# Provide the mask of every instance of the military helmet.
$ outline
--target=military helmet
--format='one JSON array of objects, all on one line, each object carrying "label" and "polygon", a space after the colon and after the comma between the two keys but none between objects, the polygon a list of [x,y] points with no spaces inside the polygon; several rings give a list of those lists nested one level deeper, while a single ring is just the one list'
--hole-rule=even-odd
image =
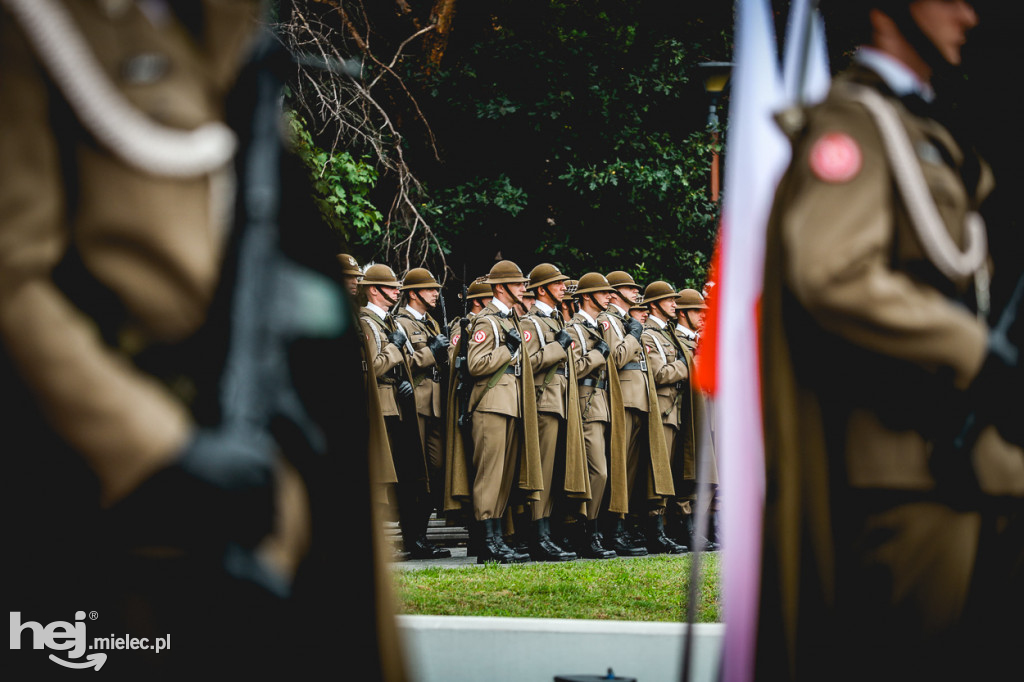
[{"label": "military helmet", "polygon": [[645,312],[649,310],[647,304],[643,295],[638,295],[637,301],[632,304],[629,309],[631,311],[643,311]]},{"label": "military helmet", "polygon": [[605,276],[597,272],[590,272],[582,276],[579,281],[575,293],[576,297],[589,293],[605,292],[614,293],[615,289],[614,290]]},{"label": "military helmet", "polygon": [[469,300],[493,296],[493,292],[490,285],[486,282],[484,278],[479,278],[470,284],[467,288],[466,300]]},{"label": "military helmet", "polygon": [[346,276],[354,276],[359,277],[363,275],[363,273],[354,257],[348,254],[341,253],[335,256],[342,267],[342,274]]},{"label": "military helmet", "polygon": [[397,278],[394,272],[389,266],[382,264],[375,264],[369,266],[363,275],[363,279],[359,283],[360,286],[367,287],[374,286],[401,287],[402,283]]},{"label": "military helmet", "polygon": [[527,299],[537,299],[536,292],[533,290],[527,289],[522,296],[522,298]]},{"label": "military helmet", "polygon": [[412,289],[440,289],[440,285],[428,269],[422,268],[414,268],[405,275],[401,288],[404,291]]},{"label": "military helmet", "polygon": [[566,286],[561,301],[564,302],[572,302],[579,285],[579,280],[570,279],[566,281]]},{"label": "military helmet", "polygon": [[677,310],[688,309],[707,309],[708,307],[700,293],[693,289],[684,289],[679,291],[676,300]]},{"label": "military helmet", "polygon": [[548,263],[543,263],[534,267],[529,274],[529,282],[528,289],[532,290],[544,285],[560,281],[565,281],[571,278],[561,273],[557,267]]},{"label": "military helmet", "polygon": [[647,304],[668,298],[675,298],[677,294],[671,285],[664,281],[659,280],[651,283],[647,286],[643,293],[643,301]]},{"label": "military helmet", "polygon": [[608,284],[615,289],[625,286],[631,287],[640,288],[631,275],[624,271],[614,271],[609,273],[606,277]]},{"label": "military helmet", "polygon": [[521,269],[514,262],[507,260],[503,260],[496,263],[491,269],[485,281],[491,285],[521,283],[526,284],[530,281],[523,273]]}]

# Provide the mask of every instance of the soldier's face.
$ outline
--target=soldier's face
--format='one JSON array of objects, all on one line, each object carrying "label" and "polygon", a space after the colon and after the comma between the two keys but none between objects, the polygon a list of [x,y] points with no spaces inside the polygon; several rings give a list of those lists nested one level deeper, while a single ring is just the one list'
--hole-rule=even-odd
[{"label": "soldier's face", "polygon": [[705,325],[706,310],[700,309],[690,310],[690,318],[692,319],[697,331],[702,331]]},{"label": "soldier's face", "polygon": [[645,310],[630,310],[629,315],[634,319],[641,323],[646,323],[648,316],[648,312]]},{"label": "soldier's face", "polygon": [[526,292],[527,287],[526,283],[513,283],[507,285],[509,292],[521,300],[522,300]]},{"label": "soldier's face", "polygon": [[354,275],[343,276],[344,285],[349,294],[354,297],[358,292],[358,285],[359,277]]},{"label": "soldier's face", "polygon": [[435,308],[439,295],[439,289],[424,289],[420,290],[420,294],[426,306],[430,308]]},{"label": "soldier's face", "polygon": [[546,285],[554,301],[560,301],[565,292],[566,286],[564,280]]},{"label": "soldier's face", "polygon": [[611,300],[612,296],[612,292],[596,292],[594,295],[594,299],[602,309],[606,309]]},{"label": "soldier's face", "polygon": [[618,294],[630,304],[634,304],[640,291],[639,287],[622,286],[617,288]]},{"label": "soldier's face", "polygon": [[910,14],[925,35],[935,46],[946,61],[953,65],[959,65],[961,61],[961,49],[966,40],[966,32],[978,25],[978,18],[971,4],[963,0],[918,0],[909,6]]}]

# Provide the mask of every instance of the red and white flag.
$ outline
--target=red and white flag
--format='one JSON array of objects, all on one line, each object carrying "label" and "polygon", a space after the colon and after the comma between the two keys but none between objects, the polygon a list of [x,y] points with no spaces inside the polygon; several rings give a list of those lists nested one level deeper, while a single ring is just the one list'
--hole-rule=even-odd
[{"label": "red and white flag", "polygon": [[735,52],[731,83],[731,99],[725,151],[726,157],[722,218],[712,273],[716,285],[710,293],[708,321],[697,363],[697,382],[714,396],[716,445],[723,496],[720,522],[723,538],[722,588],[725,629],[722,679],[726,682],[747,682],[753,678],[760,571],[761,534],[764,498],[764,468],[758,340],[758,307],[762,286],[766,224],[777,183],[789,160],[789,145],[772,118],[788,101],[780,69],[769,0],[736,0]]}]

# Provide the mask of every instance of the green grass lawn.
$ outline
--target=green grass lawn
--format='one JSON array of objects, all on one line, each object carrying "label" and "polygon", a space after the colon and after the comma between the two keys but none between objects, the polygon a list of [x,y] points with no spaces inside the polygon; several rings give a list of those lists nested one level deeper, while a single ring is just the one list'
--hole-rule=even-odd
[{"label": "green grass lawn", "polygon": [[[672,556],[663,555],[619,560],[472,566],[456,568],[433,568],[395,572],[396,598],[400,614],[490,616],[678,622],[686,619],[686,598],[691,560],[690,555]],[[716,622],[720,620],[721,596],[719,581],[719,554],[703,554],[701,560],[702,576],[696,622]]]}]

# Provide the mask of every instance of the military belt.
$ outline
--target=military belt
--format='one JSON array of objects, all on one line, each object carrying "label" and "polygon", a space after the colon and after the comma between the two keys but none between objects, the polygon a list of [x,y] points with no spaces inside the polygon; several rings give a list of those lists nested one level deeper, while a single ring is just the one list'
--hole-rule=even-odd
[{"label": "military belt", "polygon": [[625,364],[619,371],[636,370],[642,371],[646,372],[647,368],[646,360],[642,360],[639,362],[630,362]]},{"label": "military belt", "polygon": [[597,380],[589,378],[586,378],[580,381],[579,385],[585,387],[593,387],[597,389],[606,389],[608,386],[608,382],[605,380]]},{"label": "military belt", "polygon": [[517,364],[506,367],[504,371],[505,374],[512,374],[516,376],[521,376],[521,365],[517,363]]}]

